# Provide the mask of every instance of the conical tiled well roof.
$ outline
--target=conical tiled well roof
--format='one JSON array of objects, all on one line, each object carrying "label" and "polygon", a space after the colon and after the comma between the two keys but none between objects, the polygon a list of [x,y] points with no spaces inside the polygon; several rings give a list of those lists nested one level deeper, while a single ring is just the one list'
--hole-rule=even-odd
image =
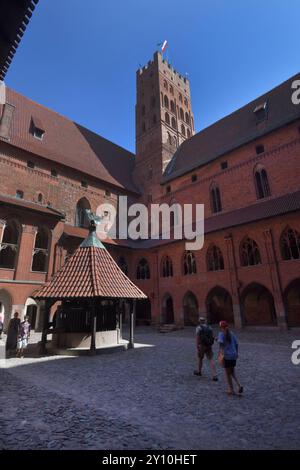
[{"label": "conical tiled well roof", "polygon": [[52,279],[45,284],[33,297],[37,299],[51,299],[92,298],[96,297],[115,298],[124,298],[141,299],[147,297],[123,272],[107,251],[94,232],[90,232],[89,235],[61,269],[56,273]]}]

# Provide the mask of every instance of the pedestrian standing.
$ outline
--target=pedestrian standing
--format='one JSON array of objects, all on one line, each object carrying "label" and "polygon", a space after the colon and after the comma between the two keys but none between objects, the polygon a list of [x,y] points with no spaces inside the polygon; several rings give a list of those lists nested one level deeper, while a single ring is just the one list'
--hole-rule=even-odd
[{"label": "pedestrian standing", "polygon": [[235,372],[236,362],[238,358],[238,342],[237,338],[234,333],[229,330],[229,327],[226,321],[221,321],[219,324],[221,330],[218,337],[218,341],[220,349],[219,352],[219,360],[222,364],[225,369],[226,377],[228,384],[228,395],[234,395],[235,393],[233,384],[233,380],[235,382],[238,388],[238,393],[240,396],[243,392],[243,388],[238,380]]},{"label": "pedestrian standing", "polygon": [[[0,315],[0,340],[2,339],[2,335],[4,326],[4,316],[1,312]],[[0,306],[1,308],[1,304],[0,302]]]},{"label": "pedestrian standing", "polygon": [[27,348],[30,335],[31,326],[29,322],[29,318],[27,315],[24,320],[21,324],[19,330],[18,340],[17,347],[17,357],[24,357],[24,350]]},{"label": "pedestrian standing", "polygon": [[198,370],[194,371],[194,375],[201,376],[202,372],[203,358],[204,360],[205,355],[209,361],[210,366],[212,373],[212,381],[218,381],[217,373],[215,364],[213,356],[213,351],[212,347],[214,343],[214,337],[212,328],[208,325],[204,317],[199,317],[199,324],[196,329],[196,346],[198,354]]},{"label": "pedestrian standing", "polygon": [[12,352],[16,350],[20,326],[20,321],[19,314],[20,313],[16,312],[14,314],[14,318],[11,319],[8,326],[6,344],[5,349],[6,347],[6,355],[9,356]]}]

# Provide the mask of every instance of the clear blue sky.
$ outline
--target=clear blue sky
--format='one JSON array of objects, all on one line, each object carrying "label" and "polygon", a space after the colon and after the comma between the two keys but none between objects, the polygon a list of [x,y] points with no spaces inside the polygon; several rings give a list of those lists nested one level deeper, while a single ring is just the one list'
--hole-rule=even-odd
[{"label": "clear blue sky", "polygon": [[94,0],[40,0],[6,78],[7,85],[89,128],[124,147],[134,151],[135,127],[135,73],[140,64],[144,65],[152,56],[157,44],[165,39],[169,42],[168,56],[171,63],[182,74],[188,72],[191,83],[192,102],[197,132],[300,71],[299,29],[300,0]]}]

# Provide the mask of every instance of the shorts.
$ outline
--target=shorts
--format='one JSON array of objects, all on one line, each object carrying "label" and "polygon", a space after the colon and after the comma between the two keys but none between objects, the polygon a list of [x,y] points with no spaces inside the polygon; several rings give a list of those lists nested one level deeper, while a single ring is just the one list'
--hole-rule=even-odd
[{"label": "shorts", "polygon": [[225,370],[227,368],[234,368],[236,365],[236,360],[232,360],[224,359],[224,366]]},{"label": "shorts", "polygon": [[25,338],[18,338],[17,347],[17,349],[24,349],[26,348],[28,344],[28,340]]},{"label": "shorts", "polygon": [[213,358],[213,354],[212,347],[210,346],[201,346],[198,350],[198,357],[199,359],[203,359],[205,356],[209,359],[211,359]]}]

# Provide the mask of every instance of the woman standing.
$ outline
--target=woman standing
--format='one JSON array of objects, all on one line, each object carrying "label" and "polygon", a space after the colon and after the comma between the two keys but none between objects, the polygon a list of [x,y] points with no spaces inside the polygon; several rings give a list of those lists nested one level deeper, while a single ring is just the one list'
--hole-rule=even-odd
[{"label": "woman standing", "polygon": [[229,329],[229,327],[226,321],[221,321],[219,324],[221,331],[219,334],[218,339],[220,350],[219,354],[222,360],[224,368],[225,368],[226,376],[229,388],[227,393],[230,395],[235,395],[233,381],[235,382],[238,388],[238,393],[240,396],[243,392],[243,388],[239,382],[236,376],[235,371],[236,361],[238,357],[238,342],[236,337]]},{"label": "woman standing", "polygon": [[16,350],[17,346],[18,334],[19,336],[20,322],[19,314],[20,313],[16,312],[14,314],[14,318],[11,319],[8,326],[7,336],[6,343],[6,353],[7,357],[9,356],[11,352]]}]

